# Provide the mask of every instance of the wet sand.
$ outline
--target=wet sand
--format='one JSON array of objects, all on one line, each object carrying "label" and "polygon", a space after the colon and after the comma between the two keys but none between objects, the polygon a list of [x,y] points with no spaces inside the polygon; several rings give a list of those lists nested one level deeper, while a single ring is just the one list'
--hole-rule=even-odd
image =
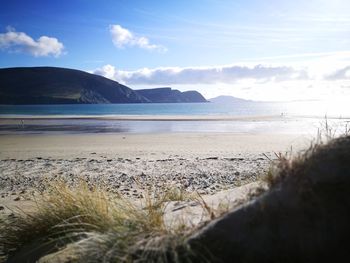
[{"label": "wet sand", "polygon": [[290,146],[299,149],[307,145],[312,137],[307,135],[295,134],[257,134],[235,133],[175,133],[141,134],[118,133],[114,134],[52,134],[4,135],[0,136],[0,159],[6,159],[11,158],[20,159],[40,157],[69,159],[83,157],[88,158],[93,151],[98,156],[132,158],[169,158],[176,155],[182,157],[188,158],[217,156],[221,158],[239,155],[259,155],[266,153],[285,151],[290,150]]}]

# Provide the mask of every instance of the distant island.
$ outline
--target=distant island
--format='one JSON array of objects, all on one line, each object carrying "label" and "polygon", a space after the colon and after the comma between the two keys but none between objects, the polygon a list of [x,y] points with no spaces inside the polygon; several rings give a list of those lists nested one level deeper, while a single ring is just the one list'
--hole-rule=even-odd
[{"label": "distant island", "polygon": [[16,68],[8,68],[0,69],[0,104],[96,104],[119,103],[178,103],[201,102],[208,102],[198,91],[191,91],[181,92],[177,90],[173,90],[169,87],[163,88],[134,90],[117,82],[104,77],[78,70],[72,69],[52,67],[20,67]]},{"label": "distant island", "polygon": [[215,103],[226,104],[238,103],[247,102],[252,102],[252,100],[247,100],[231,96],[228,96],[222,95],[217,97],[209,99],[208,101]]}]

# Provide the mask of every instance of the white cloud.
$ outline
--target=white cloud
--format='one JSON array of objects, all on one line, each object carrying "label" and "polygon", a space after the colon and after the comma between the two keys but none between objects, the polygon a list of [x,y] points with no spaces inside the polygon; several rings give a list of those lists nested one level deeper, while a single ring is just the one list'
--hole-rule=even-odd
[{"label": "white cloud", "polygon": [[47,56],[51,55],[55,57],[59,56],[63,53],[64,45],[60,42],[59,42],[57,38],[42,36],[35,40],[23,32],[18,32],[14,30],[16,29],[11,28],[7,28],[8,32],[0,34],[0,50],[6,50],[10,52],[21,52],[30,54],[36,57]]},{"label": "white cloud", "polygon": [[146,68],[134,71],[126,71],[118,70],[111,65],[107,65],[94,71],[95,74],[101,75],[128,85],[163,85],[186,84],[211,84],[222,83],[231,84],[235,83],[239,80],[246,79],[253,79],[260,82],[265,82],[272,81],[277,82],[287,80],[305,79],[308,78],[307,72],[303,69],[299,69],[287,66],[279,66],[259,65],[251,66],[235,65],[227,66],[205,67],[194,67],[180,68],[174,67],[150,69]]},{"label": "white cloud", "polygon": [[123,48],[127,46],[136,46],[143,49],[149,50],[153,50],[161,52],[166,52],[167,50],[164,46],[160,45],[152,44],[151,45],[148,38],[141,36],[136,36],[131,32],[127,29],[119,25],[110,25],[110,33],[112,37],[112,40],[115,46],[119,48]]},{"label": "white cloud", "polygon": [[115,66],[110,65],[106,65],[101,68],[90,72],[91,73],[106,77],[107,78],[111,79],[116,80],[116,75],[117,73],[114,67]]},{"label": "white cloud", "polygon": [[[271,63],[267,64],[240,64],[220,66],[204,67],[178,67],[156,68],[152,69],[146,68],[130,71],[120,70],[111,65],[107,65],[90,72],[112,79],[136,89],[143,88],[151,88],[169,86],[183,91],[188,90],[197,90],[203,94],[206,98],[210,98],[220,95],[230,95],[243,98],[257,100],[287,100],[310,99],[322,99],[324,100],[336,98],[340,99],[350,98],[350,80],[349,76],[350,72],[350,60],[345,61],[342,57],[341,63],[328,63],[335,60],[327,58],[316,61],[312,60],[311,62],[277,64]],[[319,67],[325,64],[327,62],[327,67]]]}]

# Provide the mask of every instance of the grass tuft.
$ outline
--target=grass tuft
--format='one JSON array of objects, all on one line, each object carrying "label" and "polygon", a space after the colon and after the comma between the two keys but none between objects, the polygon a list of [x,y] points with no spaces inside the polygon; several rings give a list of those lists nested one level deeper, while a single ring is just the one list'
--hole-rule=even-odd
[{"label": "grass tuft", "polygon": [[84,181],[72,188],[62,182],[56,182],[48,185],[48,190],[37,199],[35,209],[30,212],[16,211],[15,216],[4,220],[0,225],[1,234],[0,239],[0,247],[3,256],[7,256],[10,261],[19,261],[34,262],[43,257],[52,261],[53,257],[61,259],[67,257],[78,262],[95,262],[101,259],[105,262],[118,261],[127,262],[134,258],[144,259],[155,258],[154,254],[163,257],[165,263],[167,257],[177,258],[174,248],[179,246],[186,229],[167,229],[164,223],[164,209],[167,201],[186,198],[184,193],[172,190],[165,191],[163,195],[155,198],[147,193],[141,202],[128,200],[117,194],[112,195],[101,189],[90,187]]},{"label": "grass tuft", "polygon": [[327,163],[322,163],[321,158],[334,158],[330,156],[327,156],[328,152],[331,154],[333,148],[345,148],[340,145],[338,145],[341,140],[345,141],[348,139],[349,129],[346,124],[344,133],[342,127],[338,127],[328,121],[326,116],[325,119],[317,133],[316,137],[307,149],[296,154],[293,154],[292,151],[281,154],[282,153],[275,154],[277,158],[275,162],[272,161],[272,163],[266,175],[262,178],[264,182],[266,182],[269,187],[273,187],[280,184],[283,181],[291,176],[296,175],[302,176],[307,173],[311,173],[310,169],[316,167],[315,163],[318,163],[318,167],[325,167]]}]

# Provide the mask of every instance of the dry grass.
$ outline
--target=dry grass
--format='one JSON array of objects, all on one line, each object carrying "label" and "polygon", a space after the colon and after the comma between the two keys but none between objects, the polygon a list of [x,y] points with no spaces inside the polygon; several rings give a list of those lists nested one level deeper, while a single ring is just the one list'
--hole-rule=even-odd
[{"label": "dry grass", "polygon": [[296,174],[303,175],[308,172],[309,167],[313,167],[313,162],[319,162],[321,167],[322,162],[316,158],[324,152],[330,151],[332,147],[336,146],[337,142],[343,138],[345,138],[350,134],[350,130],[347,124],[344,126],[336,126],[328,121],[326,116],[325,119],[321,124],[321,128],[318,129],[316,138],[312,141],[307,149],[294,154],[291,149],[290,151],[283,154],[281,153],[275,153],[276,157],[276,161],[273,161],[266,175],[262,177],[263,181],[267,183],[269,187],[273,187],[279,184],[292,174]]},{"label": "dry grass", "polygon": [[163,218],[164,210],[167,201],[186,197],[184,193],[173,190],[165,191],[163,195],[155,198],[148,194],[141,202],[134,202],[123,198],[119,195],[112,195],[101,189],[89,187],[86,183],[81,183],[73,188],[62,182],[56,182],[48,186],[48,191],[41,195],[37,202],[36,209],[31,213],[25,213],[21,211],[17,211],[15,216],[7,219],[0,224],[1,235],[0,240],[0,248],[3,254],[16,261],[25,259],[33,262],[48,254],[60,258],[64,255],[78,262],[110,262],[114,261],[129,262],[134,258],[152,260],[159,262],[167,262],[169,257],[173,260],[178,258],[175,248],[179,248],[186,229],[168,229],[165,226]]}]

